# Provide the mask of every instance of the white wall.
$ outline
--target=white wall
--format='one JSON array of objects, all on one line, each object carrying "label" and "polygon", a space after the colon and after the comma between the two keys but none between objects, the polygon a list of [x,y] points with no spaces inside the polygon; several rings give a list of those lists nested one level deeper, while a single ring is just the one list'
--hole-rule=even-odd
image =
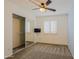
[{"label": "white wall", "polygon": [[71,3],[69,14],[68,19],[68,45],[71,52],[72,56],[74,56],[74,0],[72,0]]},{"label": "white wall", "polygon": [[4,29],[5,33],[5,36],[4,34],[5,40],[4,38],[5,45],[4,43],[5,49],[4,48],[5,55],[3,56],[7,57],[12,55],[13,54],[12,50],[13,46],[12,43],[13,45],[12,40],[13,40],[12,37],[12,21],[13,21],[12,17],[12,13],[14,13],[18,15],[22,16],[26,18],[26,21],[28,19],[32,19],[33,21],[34,17],[33,15],[32,17],[32,13],[27,11],[27,9],[20,6],[19,5],[19,8],[17,4],[14,4],[10,1],[12,0],[5,0],[5,11],[4,9],[5,15],[5,20],[4,18],[5,25],[4,23],[5,31]]},{"label": "white wall", "polygon": [[[63,45],[67,45],[67,22],[68,18],[66,14],[64,14],[62,15],[47,16],[40,16],[36,17],[36,20],[32,21],[31,24],[31,32],[29,33],[27,33],[26,37],[27,37],[26,41],[31,41],[44,43],[55,44]],[[46,21],[57,21],[57,33],[45,33],[44,30],[44,22]],[[38,34],[34,33],[34,28],[41,28],[41,33]]]},{"label": "white wall", "polygon": [[[66,15],[62,14],[64,15],[60,15],[48,16],[42,16],[36,17],[36,20],[37,24],[36,25],[41,28],[41,33],[38,35],[40,36],[39,39],[37,35],[36,39],[37,37],[37,42],[47,43],[52,44],[66,45],[67,45],[67,15],[65,14]],[[45,33],[44,30],[44,22],[46,21],[57,21],[57,33],[53,34],[55,33]]]},{"label": "white wall", "polygon": [[[4,16],[6,16],[4,17],[5,19],[4,19],[4,22],[5,24],[4,24],[5,29],[4,29],[5,34],[4,37],[5,39],[4,39],[5,44],[4,44],[4,52],[5,52],[5,57],[12,55],[12,15],[11,15],[11,8],[9,8],[9,7],[11,7],[11,4],[9,2],[7,2],[7,0],[5,0],[6,3],[5,3],[5,11],[4,12],[5,12],[5,15]],[[8,7],[8,8],[7,7]]]}]

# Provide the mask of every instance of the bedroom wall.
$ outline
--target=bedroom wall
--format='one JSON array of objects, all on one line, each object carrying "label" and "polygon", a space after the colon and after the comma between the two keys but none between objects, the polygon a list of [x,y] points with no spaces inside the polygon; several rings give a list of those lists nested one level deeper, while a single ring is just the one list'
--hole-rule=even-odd
[{"label": "bedroom wall", "polygon": [[70,50],[73,57],[74,57],[74,0],[71,0],[70,10],[68,16],[68,46]]},{"label": "bedroom wall", "polygon": [[[12,34],[12,27],[13,29],[12,24],[13,20],[12,15],[13,13],[24,17],[27,19],[25,20],[29,19],[30,20],[34,20],[35,17],[33,16],[31,12],[26,12],[28,11],[30,11],[25,8],[21,6],[19,6],[11,1],[12,0],[5,0],[4,4],[5,3],[4,7],[5,5],[5,8],[4,13],[5,11],[4,19],[5,17],[4,21],[5,25],[4,23],[4,29],[5,27],[4,32],[5,32],[4,39],[5,44],[4,45],[4,50],[5,54],[4,52],[5,56],[4,54],[5,58],[11,56],[13,53],[13,49],[12,51],[13,45],[12,41],[13,43],[13,37],[12,39],[13,35],[12,37],[13,32]],[[31,16],[31,17],[30,18],[30,16]]]},{"label": "bedroom wall", "polygon": [[[11,55],[12,55],[12,19],[11,10],[10,6],[11,8],[11,3],[8,2],[8,0],[5,0],[5,8],[4,13],[5,11],[4,18],[4,33],[5,31],[4,38],[4,44],[5,42],[4,47],[4,51],[5,53],[4,54],[5,58]],[[7,7],[8,7],[8,8],[7,9]]]},{"label": "bedroom wall", "polygon": [[[34,22],[36,21],[32,20],[27,20],[26,23],[28,22],[30,22],[30,27],[29,31],[31,32],[27,32],[26,30],[26,41],[29,41],[34,42]],[[27,25],[28,24],[26,24],[26,25]],[[27,28],[27,27],[26,26],[26,28]]]},{"label": "bedroom wall", "polygon": [[[36,17],[36,19],[34,22],[33,20],[34,26],[33,28],[33,24],[30,25],[32,25],[32,29],[28,36],[29,38],[27,38],[27,42],[28,41],[40,42],[45,43],[54,44],[67,45],[67,15],[58,15],[54,16],[42,16]],[[46,20],[53,21],[51,20],[56,20],[57,22],[57,26],[58,30],[57,28],[57,33],[53,34],[54,33],[44,33],[44,26],[43,28],[44,24],[44,20],[45,22]],[[37,27],[41,28],[41,30],[42,32],[38,34],[34,33],[33,33],[33,29],[35,27]],[[32,34],[30,34],[31,32]],[[31,37],[31,36],[32,36],[33,37]],[[29,36],[30,36],[30,37],[29,37]]]}]

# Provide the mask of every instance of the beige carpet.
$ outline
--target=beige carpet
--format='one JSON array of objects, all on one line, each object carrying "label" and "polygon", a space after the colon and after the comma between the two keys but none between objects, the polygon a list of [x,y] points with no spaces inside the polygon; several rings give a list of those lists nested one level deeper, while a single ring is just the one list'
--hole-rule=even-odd
[{"label": "beige carpet", "polygon": [[14,55],[12,55],[14,56],[7,59],[73,59],[67,47],[68,46],[58,46],[54,45],[42,44],[37,44],[31,47],[32,48],[25,49],[18,53]]}]

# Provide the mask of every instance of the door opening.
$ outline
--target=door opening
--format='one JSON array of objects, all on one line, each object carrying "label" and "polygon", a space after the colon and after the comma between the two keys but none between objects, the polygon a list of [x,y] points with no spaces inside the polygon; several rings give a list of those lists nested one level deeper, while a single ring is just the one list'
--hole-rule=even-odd
[{"label": "door opening", "polygon": [[13,53],[14,53],[24,48],[25,48],[25,17],[19,16],[15,14],[13,14]]}]

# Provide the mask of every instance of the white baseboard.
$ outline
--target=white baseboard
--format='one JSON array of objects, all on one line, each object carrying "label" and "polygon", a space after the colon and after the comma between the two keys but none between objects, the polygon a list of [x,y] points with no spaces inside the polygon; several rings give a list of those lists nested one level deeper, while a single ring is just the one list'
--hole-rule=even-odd
[{"label": "white baseboard", "polygon": [[14,54],[15,54],[23,50],[24,49],[26,48],[21,48],[23,49],[20,49],[13,53]]},{"label": "white baseboard", "polygon": [[12,56],[13,54],[14,53],[10,54],[6,56],[4,56],[4,59],[8,58],[9,57],[14,57]]}]

